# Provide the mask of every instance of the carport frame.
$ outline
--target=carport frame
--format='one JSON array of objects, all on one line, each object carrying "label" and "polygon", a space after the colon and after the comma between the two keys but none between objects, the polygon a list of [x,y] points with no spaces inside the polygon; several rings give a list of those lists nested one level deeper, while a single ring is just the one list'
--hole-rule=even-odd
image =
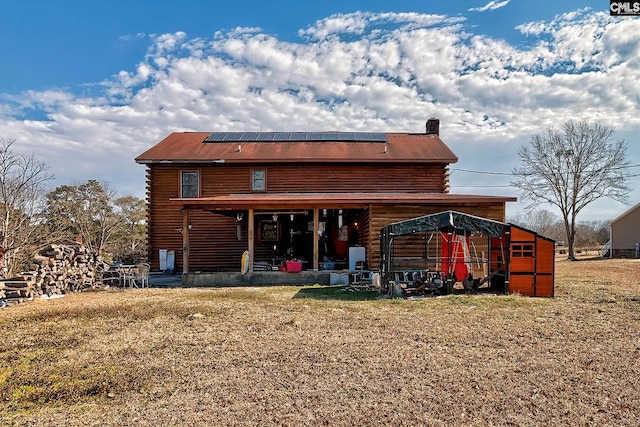
[{"label": "carport frame", "polygon": [[[554,268],[551,269],[551,290],[539,295],[537,291],[536,277],[541,264],[538,258],[538,241],[552,243],[553,241],[534,232],[515,225],[491,220],[451,210],[389,224],[380,229],[380,246],[381,250],[380,263],[381,285],[388,290],[393,262],[393,244],[394,238],[420,232],[433,231],[455,233],[467,235],[476,234],[487,236],[490,240],[488,260],[490,264],[493,260],[500,260],[505,273],[505,293],[510,293],[511,261],[511,232],[513,227],[522,232],[530,234],[533,239],[532,272],[531,292],[524,290],[524,295],[539,296],[554,296]],[[491,238],[501,239],[500,257],[494,256],[493,252],[498,249],[491,246]],[[540,256],[555,256],[553,252],[549,255],[547,250]],[[548,282],[549,273],[545,271],[540,274],[545,276]],[[550,263],[553,265],[553,258]],[[519,288],[519,292],[523,289]]]}]

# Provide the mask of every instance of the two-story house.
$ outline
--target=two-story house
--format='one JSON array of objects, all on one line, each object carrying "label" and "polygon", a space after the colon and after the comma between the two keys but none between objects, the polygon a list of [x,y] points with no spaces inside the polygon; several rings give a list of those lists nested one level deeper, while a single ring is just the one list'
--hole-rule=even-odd
[{"label": "two-story house", "polygon": [[447,210],[454,210],[498,221],[505,221],[505,202],[517,200],[509,197],[449,194],[448,167],[459,159],[439,137],[439,120],[430,118],[423,133],[333,132],[174,132],[135,159],[147,167],[147,190],[149,259],[153,269],[160,269],[159,250],[164,249],[175,251],[176,270],[185,273],[239,271],[243,253],[248,250],[250,271],[277,269],[284,260],[299,259],[306,271],[349,268],[349,256],[352,249],[374,269],[380,264],[379,229],[390,223]]}]

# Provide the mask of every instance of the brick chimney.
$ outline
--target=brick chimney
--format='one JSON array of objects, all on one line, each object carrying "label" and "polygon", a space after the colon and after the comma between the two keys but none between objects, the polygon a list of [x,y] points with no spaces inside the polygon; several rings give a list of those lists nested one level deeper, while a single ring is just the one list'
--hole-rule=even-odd
[{"label": "brick chimney", "polygon": [[426,134],[435,135],[439,135],[439,119],[433,117],[429,119],[428,119],[426,123]]}]

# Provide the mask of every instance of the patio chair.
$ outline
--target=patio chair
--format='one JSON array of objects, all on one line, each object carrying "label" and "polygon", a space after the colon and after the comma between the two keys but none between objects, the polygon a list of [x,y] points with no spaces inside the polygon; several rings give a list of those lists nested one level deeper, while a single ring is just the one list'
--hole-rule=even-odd
[{"label": "patio chair", "polygon": [[146,263],[137,263],[133,281],[136,287],[140,287],[142,288],[149,287],[149,278],[150,264]]},{"label": "patio chair", "polygon": [[136,282],[137,274],[137,265],[122,265],[118,267],[118,269],[122,282],[124,288],[128,287],[131,288],[138,287],[137,280]]},{"label": "patio chair", "polygon": [[122,286],[120,275],[119,273],[111,269],[109,265],[103,262],[97,263],[95,268],[98,275],[97,279],[101,282],[103,286],[116,287]]}]

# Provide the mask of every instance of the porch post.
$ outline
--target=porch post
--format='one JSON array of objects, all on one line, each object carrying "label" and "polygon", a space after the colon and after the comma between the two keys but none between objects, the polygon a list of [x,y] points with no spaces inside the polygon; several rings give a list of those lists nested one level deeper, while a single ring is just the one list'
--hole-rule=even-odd
[{"label": "porch post", "polygon": [[319,229],[319,209],[314,207],[313,214],[313,271],[319,271],[319,233],[318,235]]},{"label": "porch post", "polygon": [[189,224],[190,210],[186,206],[183,210],[183,223],[182,227],[183,247],[183,274],[187,274],[189,271]]},{"label": "porch post", "polygon": [[254,248],[255,236],[254,213],[254,209],[248,209],[248,240],[249,262],[249,267],[248,271],[253,273],[254,257]]}]

